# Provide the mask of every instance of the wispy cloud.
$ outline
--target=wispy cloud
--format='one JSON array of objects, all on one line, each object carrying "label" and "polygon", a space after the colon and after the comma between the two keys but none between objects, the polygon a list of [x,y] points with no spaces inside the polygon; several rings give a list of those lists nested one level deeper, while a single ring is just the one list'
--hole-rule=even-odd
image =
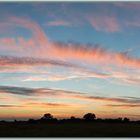
[{"label": "wispy cloud", "polygon": [[[104,66],[104,69],[115,66],[123,68],[129,68],[140,69],[140,59],[131,56],[126,53],[116,52],[112,52],[104,48],[100,45],[96,45],[92,44],[92,45],[72,43],[64,43],[49,41],[48,37],[41,27],[35,22],[28,19],[16,17],[11,17],[7,19],[7,26],[17,26],[31,30],[33,34],[32,38],[28,40],[21,37],[19,38],[1,38],[0,42],[4,43],[8,45],[8,47],[1,47],[1,51],[6,48],[8,52],[13,52],[10,50],[14,50],[20,57],[6,56],[0,56],[0,70],[4,72],[4,68],[10,70],[10,69],[19,68],[31,67],[42,66],[40,67],[47,66],[59,66],[69,68],[75,68],[80,71],[82,71],[78,69],[85,65],[90,67],[95,66]],[[134,77],[133,79],[127,75],[126,77],[118,76],[118,74],[113,74],[109,72],[108,73],[96,72],[88,73],[84,71],[82,74],[75,74],[66,76],[61,74],[59,75],[47,77],[45,76],[39,78],[38,76],[35,77],[31,76],[22,80],[25,81],[46,81],[44,80],[53,81],[58,81],[77,78],[95,77],[96,78],[118,78],[128,83],[133,84],[139,84],[139,79]],[[109,25],[115,21],[114,17],[111,17],[112,22],[108,23],[107,22],[111,21],[104,18],[101,19],[105,20],[107,25],[112,28],[116,26],[111,26]],[[11,43],[13,47],[9,48]],[[97,21],[101,21],[97,17]],[[85,70],[88,69],[85,66]],[[18,45],[15,43],[18,42]],[[50,59],[47,58],[54,58]],[[95,18],[96,21],[96,15]]]},{"label": "wispy cloud", "polygon": [[59,90],[46,88],[33,88],[17,87],[1,86],[0,87],[0,93],[5,93],[21,95],[30,96],[39,96],[46,97],[44,96],[57,97],[70,98],[82,100],[88,100],[90,101],[95,100],[111,102],[116,102],[125,103],[134,104],[138,103],[138,104],[140,103],[140,99],[135,97],[136,98],[114,97],[109,97],[93,96],[86,96],[86,94],[84,93],[72,91],[63,90]]},{"label": "wispy cloud", "polygon": [[59,96],[66,94],[81,94],[83,93],[70,91],[61,90],[46,88],[33,88],[19,87],[13,86],[15,87],[9,86],[0,86],[0,93],[4,93],[15,94],[19,95],[23,96],[21,95],[32,96],[44,95],[48,96],[48,95],[52,96],[61,95]]},{"label": "wispy cloud", "polygon": [[73,79],[78,77],[76,76],[51,76],[46,79],[49,81],[60,81]]},{"label": "wispy cloud", "polygon": [[93,64],[111,65],[116,64],[114,65],[125,67],[137,68],[140,67],[140,59],[132,57],[125,53],[122,53],[110,52],[107,50],[103,48],[95,46],[87,46],[83,45],[69,44],[63,44],[53,43],[51,49],[52,49],[52,53],[57,57],[65,59],[78,60],[83,61],[89,64]]},{"label": "wispy cloud", "polygon": [[[74,60],[83,62],[90,65],[91,64],[99,64],[104,65],[102,64],[113,65],[117,65],[125,67],[138,68],[140,67],[140,60],[131,56],[130,57],[127,53],[111,52],[101,47],[101,45],[92,45],[90,46],[85,44],[67,43],[61,43],[49,41],[46,35],[42,29],[38,24],[34,22],[23,18],[11,17],[10,19],[9,17],[9,22],[11,22],[18,26],[26,28],[32,31],[34,35],[33,38],[38,47],[32,48],[31,49],[29,52],[31,52],[32,56],[44,57],[48,56],[47,57],[51,58],[58,59],[58,58],[63,60],[70,61]],[[110,28],[114,28],[118,25],[114,26],[116,25],[109,25],[112,24],[114,20],[113,16],[110,20],[104,20],[107,22],[105,22]],[[25,46],[24,49],[21,50],[24,52],[26,51]],[[33,44],[32,40],[31,42],[29,41],[30,43],[27,44],[29,44]],[[101,23],[105,23],[103,22],[101,21]],[[113,31],[113,29],[110,30]],[[26,43],[24,43],[22,44],[26,44]]]},{"label": "wispy cloud", "polygon": [[22,81],[26,82],[27,81],[46,81],[47,79],[47,77],[45,76],[28,76],[30,77],[23,78]]},{"label": "wispy cloud", "polygon": [[77,69],[73,68],[75,69],[67,70],[68,71],[64,73],[66,74],[60,73],[62,72],[58,73],[54,73],[56,74],[49,72],[48,74],[46,73],[45,75],[33,76],[23,77],[22,81],[26,82],[27,81],[57,81],[55,82],[60,81],[66,80],[77,79],[92,78],[96,78],[103,79],[111,77],[111,75],[105,73],[101,73],[97,72],[99,73],[93,71],[89,71],[81,68],[82,69],[78,68],[79,69],[75,68]]},{"label": "wispy cloud", "polygon": [[107,97],[93,96],[86,96],[74,95],[76,96],[72,96],[79,99],[92,100],[97,100],[106,101],[115,102],[128,103],[140,103],[140,100],[138,99],[134,99],[120,98],[114,97],[116,98],[112,97]]},{"label": "wispy cloud", "polygon": [[0,108],[16,108],[21,107],[23,106],[15,105],[0,105]]},{"label": "wispy cloud", "polygon": [[4,86],[0,86],[0,93],[7,93],[11,94],[24,95],[28,95],[29,96],[33,94],[35,90],[34,90],[31,88],[18,87]]},{"label": "wispy cloud", "polygon": [[71,104],[67,104],[55,103],[43,103],[39,102],[41,103],[37,102],[39,103],[35,102],[31,102],[24,104],[24,106],[35,107],[41,107],[39,108],[44,107],[44,108],[47,107],[52,107],[55,108],[53,107],[60,108],[71,107],[72,105]]},{"label": "wispy cloud", "polygon": [[130,78],[123,79],[124,81],[128,83],[133,84],[140,86],[140,77],[134,78],[128,77]]},{"label": "wispy cloud", "polygon": [[125,24],[130,27],[138,27],[139,29],[140,25],[140,20],[138,19],[134,19],[132,20],[126,21]]},{"label": "wispy cloud", "polygon": [[38,40],[36,41],[40,44],[39,45],[43,46],[42,45],[44,46],[45,44],[45,47],[48,42],[48,39],[46,35],[42,29],[37,23],[32,21],[28,19],[28,20],[24,18],[13,17],[9,17],[8,21],[13,24],[15,25],[13,26],[18,26],[26,28],[32,31],[32,32],[34,36],[35,40]]},{"label": "wispy cloud", "polygon": [[[1,30],[4,26],[6,30],[5,30],[6,32],[8,28],[8,31],[16,32],[16,28],[19,27],[26,29],[29,31],[31,31],[32,35],[30,39],[26,39],[22,37],[12,38],[2,38],[0,41],[0,49],[3,50],[7,50],[9,49],[11,53],[13,53],[17,55],[23,56],[24,55],[32,56],[36,56],[39,51],[37,48],[42,47],[46,49],[48,49],[48,43],[49,45],[48,39],[45,33],[39,25],[35,22],[29,19],[16,17],[12,17],[8,16],[10,17],[4,19],[0,24],[0,28]],[[10,46],[10,42],[8,41],[12,41],[12,43]]]},{"label": "wispy cloud", "polygon": [[116,32],[120,31],[120,27],[121,28],[118,21],[116,17],[112,16],[103,16],[97,15],[99,16],[94,16],[89,18],[89,21],[91,25],[92,25],[94,29],[98,31],[111,32]]},{"label": "wispy cloud", "polygon": [[69,22],[64,20],[52,20],[54,21],[49,21],[44,25],[49,26],[69,26],[67,27],[72,26],[72,23]]},{"label": "wispy cloud", "polygon": [[10,66],[12,67],[17,66],[15,67],[30,66],[56,66],[71,67],[78,67],[71,64],[61,61],[46,59],[35,58],[29,57],[22,57],[6,56],[0,56],[0,66],[7,66],[11,67]]},{"label": "wispy cloud", "polygon": [[6,104],[2,104],[1,103],[0,108],[22,108],[20,107],[25,108],[64,108],[69,107],[73,107],[75,106],[71,104],[67,104],[55,103],[51,103],[37,102],[23,102],[22,104],[22,101],[20,105]]},{"label": "wispy cloud", "polygon": [[119,80],[121,84],[130,85],[134,85],[139,86],[140,84],[140,77],[137,75],[139,75],[139,71],[138,74],[135,70],[135,72],[132,71],[128,72],[124,71],[126,72],[121,71],[123,72],[117,71],[112,71],[108,72],[110,73],[110,78],[113,78]]},{"label": "wispy cloud", "polygon": [[116,104],[118,105],[114,104],[116,105],[112,104],[109,104],[105,106],[110,107],[123,108],[131,108],[140,107],[140,104]]}]

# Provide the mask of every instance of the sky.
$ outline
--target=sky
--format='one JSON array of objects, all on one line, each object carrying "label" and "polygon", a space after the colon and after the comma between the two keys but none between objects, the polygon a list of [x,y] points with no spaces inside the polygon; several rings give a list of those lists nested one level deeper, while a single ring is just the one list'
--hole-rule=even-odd
[{"label": "sky", "polygon": [[0,119],[17,119],[40,118],[44,114],[49,112],[54,116],[58,118],[69,118],[70,116],[81,117],[86,113],[90,112],[96,114],[97,118],[110,118],[127,117],[131,119],[138,120],[140,119],[140,48],[140,14],[140,2],[1,2],[0,5]]}]

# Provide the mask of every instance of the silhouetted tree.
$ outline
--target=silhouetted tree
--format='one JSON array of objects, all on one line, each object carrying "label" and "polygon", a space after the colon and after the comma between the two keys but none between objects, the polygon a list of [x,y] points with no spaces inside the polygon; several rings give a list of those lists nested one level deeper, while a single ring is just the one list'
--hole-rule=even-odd
[{"label": "silhouetted tree", "polygon": [[17,123],[17,120],[15,118],[14,123]]},{"label": "silhouetted tree", "polygon": [[118,123],[119,122],[122,122],[122,118],[120,117],[116,119]]},{"label": "silhouetted tree", "polygon": [[129,122],[130,121],[128,117],[127,119],[126,117],[122,120],[125,122]]},{"label": "silhouetted tree", "polygon": [[44,114],[44,116],[40,119],[48,120],[53,119],[53,115],[49,114],[51,113],[48,113]]},{"label": "silhouetted tree", "polygon": [[58,121],[57,118],[54,118],[53,115],[49,114],[51,113],[47,113],[43,115],[43,117],[38,121],[42,123],[48,122],[49,123],[57,122]]},{"label": "silhouetted tree", "polygon": [[86,120],[95,120],[96,116],[94,113],[88,113],[86,114],[82,117]]},{"label": "silhouetted tree", "polygon": [[71,116],[70,119],[72,120],[77,119],[73,116]]},{"label": "silhouetted tree", "polygon": [[28,123],[32,123],[31,124],[38,122],[37,121],[33,119],[29,119],[28,122]]}]

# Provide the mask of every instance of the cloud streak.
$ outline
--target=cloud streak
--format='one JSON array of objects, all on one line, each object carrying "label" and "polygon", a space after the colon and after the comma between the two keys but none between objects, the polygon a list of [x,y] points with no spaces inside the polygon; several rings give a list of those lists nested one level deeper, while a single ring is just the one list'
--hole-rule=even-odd
[{"label": "cloud streak", "polygon": [[0,91],[1,95],[3,93],[15,94],[20,95],[24,95],[29,96],[31,95],[36,91],[30,88],[18,87],[4,86],[0,86]]},{"label": "cloud streak", "polygon": [[0,108],[19,108],[23,107],[30,108],[30,107],[37,108],[60,108],[71,107],[74,105],[68,104],[54,103],[49,103],[35,102],[29,102],[27,103],[22,103],[21,105],[17,105],[3,104],[0,105]]},{"label": "cloud streak", "polygon": [[93,96],[85,96],[85,93],[78,92],[72,91],[60,90],[45,88],[31,88],[17,87],[1,86],[0,87],[0,94],[5,93],[20,95],[29,96],[38,96],[43,97],[47,96],[54,97],[70,98],[82,100],[86,100],[93,101],[91,100],[95,101],[94,100],[100,101],[115,102],[124,103],[135,104],[137,104],[135,103],[140,104],[140,99],[135,97],[136,98],[130,97],[132,98],[125,97],[127,98],[123,97],[109,97]]},{"label": "cloud streak", "polygon": [[134,68],[139,68],[140,66],[140,59],[138,58],[134,58],[125,53],[120,53],[110,52],[107,50],[98,46],[94,46],[78,45],[71,43],[67,44],[59,43],[52,43],[52,47],[51,48],[52,54],[56,56],[56,58],[71,60],[77,60],[83,62],[84,62],[90,65],[91,64],[109,65],[114,65],[114,64],[118,66]]},{"label": "cloud streak", "polygon": [[21,107],[23,106],[15,105],[0,105],[0,108],[16,108]]},{"label": "cloud streak", "polygon": [[28,66],[56,66],[71,67],[78,67],[76,66],[75,66],[72,64],[61,61],[52,60],[48,59],[49,60],[45,59],[36,58],[28,57],[22,57],[6,56],[0,56],[0,65],[1,67],[8,66],[13,67],[13,66],[17,67]]},{"label": "cloud streak", "polygon": [[91,25],[92,25],[94,29],[98,31],[111,32],[116,32],[120,31],[120,27],[119,23],[115,17],[113,16],[102,16],[98,15],[100,16],[94,16],[89,18],[89,21]]},{"label": "cloud streak", "polygon": [[138,107],[139,109],[140,105],[140,104],[120,104],[116,105],[112,104],[105,105],[108,107],[121,108],[133,108]]},{"label": "cloud streak", "polygon": [[72,96],[79,99],[90,100],[99,100],[104,101],[115,102],[128,103],[140,103],[140,99],[133,99],[121,98],[117,98],[107,97],[93,96],[83,96],[75,95],[77,96]]},{"label": "cloud streak", "polygon": [[15,94],[19,95],[34,96],[42,95],[46,95],[49,96],[47,95],[53,96],[60,95],[64,95],[64,93],[69,94],[81,94],[83,93],[70,91],[61,90],[46,88],[32,88],[20,87],[4,86],[0,86],[0,94],[3,93]]},{"label": "cloud streak", "polygon": [[56,108],[54,107],[59,108],[71,107],[72,105],[71,104],[67,104],[55,103],[40,103],[34,102],[30,102],[28,103],[27,103],[23,106],[36,107],[41,107],[39,108],[44,107],[42,108],[49,107],[53,107]]},{"label": "cloud streak", "polygon": [[54,74],[55,73],[50,73],[45,75],[35,76],[31,76],[23,78],[22,81],[26,82],[27,81],[54,81],[54,82],[67,80],[76,79],[92,78],[97,78],[101,79],[99,78],[103,79],[111,77],[111,75],[103,73],[99,73],[95,72],[82,69],[78,68],[80,69],[76,69],[68,71],[68,73],[64,74],[60,73]]}]

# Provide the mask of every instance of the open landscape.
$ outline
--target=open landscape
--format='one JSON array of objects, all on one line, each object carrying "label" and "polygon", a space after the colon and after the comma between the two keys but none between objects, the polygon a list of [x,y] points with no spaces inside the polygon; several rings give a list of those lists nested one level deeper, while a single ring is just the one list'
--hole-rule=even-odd
[{"label": "open landscape", "polygon": [[0,1],[0,137],[76,137],[140,137],[140,13],[140,2],[136,1],[128,2],[120,1],[101,2],[90,1],[86,2],[74,1],[76,2],[68,1],[69,2],[61,1],[27,1]]}]

